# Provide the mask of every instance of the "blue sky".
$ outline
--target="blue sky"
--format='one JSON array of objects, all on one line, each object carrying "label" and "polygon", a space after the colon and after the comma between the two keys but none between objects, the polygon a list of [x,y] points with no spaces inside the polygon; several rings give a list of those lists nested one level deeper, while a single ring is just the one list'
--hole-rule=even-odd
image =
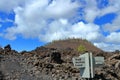
[{"label": "blue sky", "polygon": [[[102,50],[109,51],[120,50],[120,8],[119,10],[120,5],[120,1],[118,0],[33,0],[35,1],[27,0],[10,0],[12,1],[6,0],[1,0],[0,3],[0,45],[3,47],[8,44],[9,44],[13,47],[12,48],[18,51],[27,50],[32,50],[39,46],[43,45],[54,40],[56,40],[68,38],[74,38],[72,37],[86,39],[90,41],[96,46],[102,49]],[[9,2],[9,4],[5,4]]]}]

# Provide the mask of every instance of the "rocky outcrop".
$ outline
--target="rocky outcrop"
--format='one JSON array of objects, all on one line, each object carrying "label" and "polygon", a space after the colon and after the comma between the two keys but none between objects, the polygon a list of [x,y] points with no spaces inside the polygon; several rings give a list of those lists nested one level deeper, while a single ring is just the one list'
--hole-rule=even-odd
[{"label": "rocky outcrop", "polygon": [[5,46],[4,49],[6,52],[10,52],[11,50],[11,46],[9,44]]},{"label": "rocky outcrop", "polygon": [[[26,52],[28,51],[23,51],[19,53],[16,51],[11,49],[10,45],[8,45],[3,48],[5,49],[1,48],[0,51],[0,80],[83,80],[80,75],[79,69],[78,69],[73,66],[72,59],[73,56],[78,56],[81,55],[72,49],[70,48],[65,49],[47,48],[43,47],[39,47],[32,51]],[[118,53],[110,54],[101,52],[99,55],[97,52],[97,54],[93,56],[104,56],[105,58],[105,64],[101,67],[97,67],[95,70],[95,75],[94,80],[120,80],[120,54]]]}]

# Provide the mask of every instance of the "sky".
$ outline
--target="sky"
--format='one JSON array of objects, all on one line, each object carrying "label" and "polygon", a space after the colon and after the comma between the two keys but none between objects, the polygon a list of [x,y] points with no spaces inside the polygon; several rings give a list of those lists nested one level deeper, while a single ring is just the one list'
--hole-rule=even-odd
[{"label": "sky", "polygon": [[54,40],[64,39],[69,38],[79,38],[86,39],[91,42],[96,46],[101,49],[105,51],[111,51],[120,50],[120,0],[0,0],[0,46],[4,47],[5,45],[10,44],[12,48],[18,51],[26,50],[29,51],[34,49],[39,46],[45,45],[45,44]]}]

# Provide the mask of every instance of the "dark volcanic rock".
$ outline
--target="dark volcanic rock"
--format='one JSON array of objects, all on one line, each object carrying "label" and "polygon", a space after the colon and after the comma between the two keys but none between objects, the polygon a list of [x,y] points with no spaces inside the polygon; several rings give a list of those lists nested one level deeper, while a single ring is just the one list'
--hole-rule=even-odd
[{"label": "dark volcanic rock", "polygon": [[11,50],[11,46],[9,44],[5,46],[4,49],[6,52],[10,52]]},{"label": "dark volcanic rock", "polygon": [[61,59],[61,54],[59,52],[55,51],[54,50],[51,54],[51,60],[52,62],[56,62],[56,63],[60,64],[64,61]]},{"label": "dark volcanic rock", "polygon": [[0,54],[4,54],[4,49],[0,47]]},{"label": "dark volcanic rock", "polygon": [[0,80],[4,80],[4,76],[2,72],[0,70]]}]

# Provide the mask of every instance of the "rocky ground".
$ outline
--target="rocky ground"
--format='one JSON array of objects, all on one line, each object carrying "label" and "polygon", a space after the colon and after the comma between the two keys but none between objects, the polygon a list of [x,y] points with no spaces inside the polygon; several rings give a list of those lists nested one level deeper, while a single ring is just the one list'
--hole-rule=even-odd
[{"label": "rocky ground", "polygon": [[[19,53],[16,51],[11,49],[10,45],[8,45],[3,48],[0,48],[0,80],[83,80],[80,76],[79,69],[75,68],[73,65],[72,61],[72,57],[77,56],[80,54],[78,53],[72,49],[69,48],[61,50],[62,49],[49,48],[43,47],[39,47],[34,50],[29,52],[25,51]],[[96,68],[95,72],[96,72],[94,80],[120,80],[120,54],[119,52],[115,53],[106,53],[102,52],[100,53],[96,53],[98,54],[93,53],[95,57],[96,56],[104,56],[105,58],[105,63],[102,67]]]}]

